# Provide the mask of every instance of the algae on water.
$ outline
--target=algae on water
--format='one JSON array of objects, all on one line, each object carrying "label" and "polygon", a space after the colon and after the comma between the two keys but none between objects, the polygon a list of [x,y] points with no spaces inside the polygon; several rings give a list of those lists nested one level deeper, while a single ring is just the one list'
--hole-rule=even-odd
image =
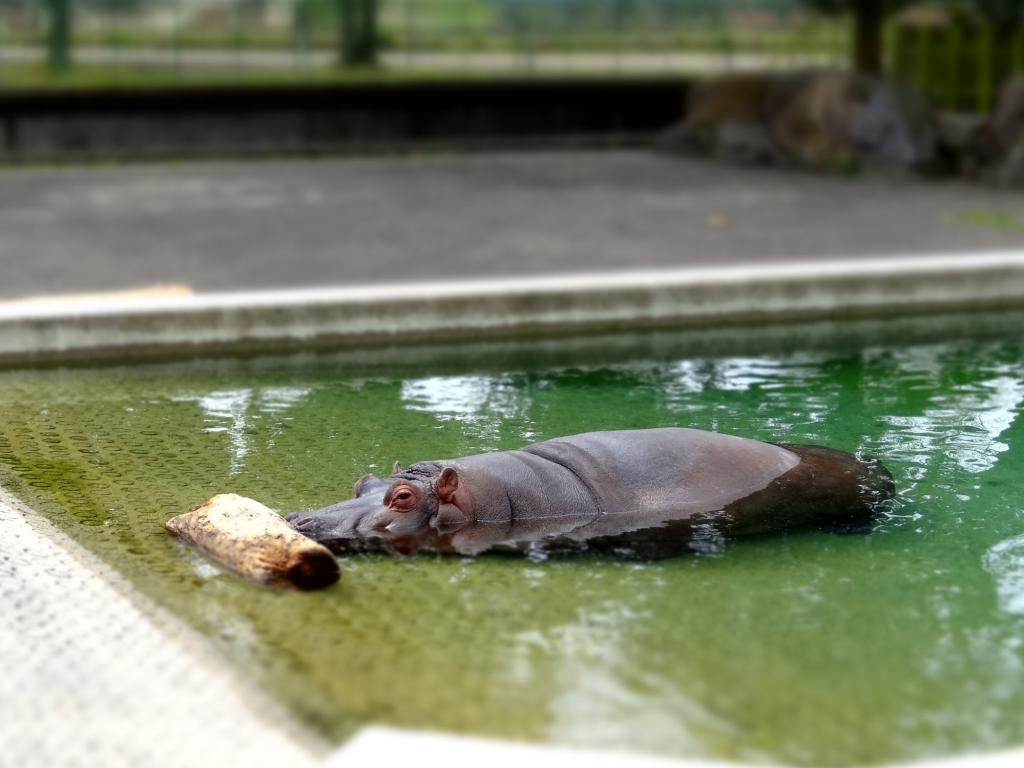
[{"label": "algae on water", "polygon": [[[179,614],[322,733],[340,740],[364,721],[580,745],[814,765],[854,765],[1024,743],[1024,615],[1006,609],[994,572],[1015,574],[1024,498],[1024,348],[1021,321],[1005,333],[908,344],[906,325],[802,350],[790,340],[775,348],[758,343],[717,355],[700,339],[682,344],[665,335],[584,344],[586,354],[540,345],[530,354],[468,349],[460,361],[421,354],[415,367],[375,364],[370,356],[326,356],[0,373],[0,479],[162,605]],[[712,547],[702,554],[646,564],[584,558],[542,560],[498,555],[464,558],[360,556],[345,559],[342,583],[317,594],[271,592],[207,568],[160,528],[166,517],[224,490],[252,496],[281,511],[315,508],[349,496],[354,479],[369,471],[386,474],[393,462],[464,455],[589,430],[681,425],[783,442],[820,443],[883,458],[896,475],[901,503],[870,535],[792,534]]]}]

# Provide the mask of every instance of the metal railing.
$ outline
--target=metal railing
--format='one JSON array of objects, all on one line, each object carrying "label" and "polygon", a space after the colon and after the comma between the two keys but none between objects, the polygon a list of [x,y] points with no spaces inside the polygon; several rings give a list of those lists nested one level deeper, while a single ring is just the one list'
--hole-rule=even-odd
[{"label": "metal railing", "polygon": [[894,76],[911,83],[933,104],[947,110],[988,112],[993,108],[1000,85],[1015,75],[1024,74],[1024,27],[1002,28],[993,24],[961,22],[898,27],[894,35],[890,69]]},{"label": "metal railing", "polygon": [[[608,74],[715,74],[723,72],[847,64],[850,58],[851,32],[849,19],[814,14],[801,0],[0,0],[0,86],[151,84],[197,81],[266,81],[342,80],[361,77],[456,75],[460,76]],[[890,74],[916,85],[938,107],[987,111],[992,107],[1000,82],[1024,69],[1024,30],[937,16],[893,19],[885,35]]]},{"label": "metal railing", "polygon": [[175,80],[203,78],[280,79],[343,78],[373,62],[380,73],[541,74],[600,73],[604,74],[709,73],[741,69],[789,68],[814,64],[842,64],[849,58],[849,29],[846,20],[814,15],[797,0],[0,0],[0,84],[34,81]]}]

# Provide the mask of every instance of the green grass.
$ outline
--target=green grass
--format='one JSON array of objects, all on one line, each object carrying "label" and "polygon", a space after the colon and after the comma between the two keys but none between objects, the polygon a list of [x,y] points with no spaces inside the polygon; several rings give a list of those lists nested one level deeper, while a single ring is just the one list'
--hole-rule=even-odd
[{"label": "green grass", "polygon": [[[39,91],[72,89],[105,91],[193,87],[211,87],[315,85],[449,81],[453,80],[497,82],[522,79],[525,73],[457,69],[390,68],[386,69],[349,69],[323,67],[228,71],[180,71],[128,66],[76,65],[67,73],[58,75],[51,73],[43,63],[6,65],[0,68],[0,91]],[[632,74],[610,69],[606,71],[526,73],[532,79],[596,79],[610,76],[629,78]],[[634,77],[650,79],[651,73],[637,72]],[[669,73],[663,76],[674,80],[678,75]]]},{"label": "green grass", "polygon": [[[456,7],[425,8],[409,14],[404,9],[385,6],[381,11],[379,33],[383,47],[404,50],[442,50],[507,51],[524,49],[554,51],[577,50],[612,50],[632,46],[644,50],[681,50],[711,52],[722,50],[772,52],[795,54],[843,52],[849,48],[848,26],[841,20],[808,18],[785,26],[763,25],[725,25],[699,20],[665,26],[649,23],[629,23],[617,28],[600,19],[532,20],[517,27],[497,17],[492,6],[469,2]],[[74,45],[96,46],[199,49],[245,47],[291,50],[297,37],[292,26],[216,25],[186,24],[174,30],[148,28],[138,18],[112,18],[105,26],[78,26],[73,33]],[[323,8],[309,17],[309,44],[316,49],[333,49],[338,41],[337,19]],[[0,55],[4,45],[45,45],[45,27],[21,29],[5,26],[0,17]]]},{"label": "green grass", "polygon": [[[360,70],[318,67],[306,70],[297,68],[226,72],[222,71],[179,71],[144,67],[79,64],[66,73],[58,75],[51,73],[44,64],[18,64],[0,68],[0,89],[56,90],[71,88],[89,90],[113,90],[129,88],[169,88],[187,85],[218,87],[305,84],[333,84],[443,79],[452,73],[417,70]],[[459,76],[466,77],[472,76],[462,71]]]},{"label": "green grass", "polygon": [[[631,47],[639,50],[713,52],[722,50],[799,55],[803,54],[844,52],[849,48],[845,25],[833,21],[813,21],[784,28],[720,27],[699,24],[672,28],[643,27],[633,26],[617,30],[601,27],[527,27],[519,34],[497,25],[470,18],[456,24],[437,23],[436,19],[407,23],[397,18],[391,23],[382,22],[380,36],[383,49],[419,50],[514,51],[524,49],[540,51],[604,51]],[[295,43],[295,37],[291,28],[231,27],[202,28],[188,27],[175,31],[150,29],[119,22],[107,28],[78,28],[73,35],[73,45],[127,48],[195,49],[202,50],[241,47],[282,50],[291,50]],[[0,27],[0,54],[4,45],[45,45],[45,31],[15,32]],[[312,27],[309,42],[314,49],[331,50],[337,46],[337,30],[334,24],[317,24]]]},{"label": "green grass", "polygon": [[981,209],[962,214],[962,219],[966,224],[1009,232],[1024,232],[1024,214],[1008,211],[997,211]]},{"label": "green grass", "polygon": [[[513,73],[390,70],[345,72],[332,67],[302,65],[302,51],[332,51],[338,48],[338,27],[332,0],[306,0],[306,34],[300,44],[291,24],[270,27],[233,23],[229,17],[212,24],[185,23],[174,30],[153,29],[130,15],[110,18],[107,26],[79,24],[73,33],[72,60],[75,46],[107,48],[122,51],[146,48],[180,52],[181,66],[152,64],[74,64],[68,73],[54,77],[43,64],[6,63],[3,56],[5,46],[45,47],[45,28],[5,26],[0,16],[0,87],[21,89],[154,87],[256,84],[331,83],[444,78],[498,79],[521,76]],[[830,55],[840,62],[847,57],[849,45],[848,27],[842,20],[806,17],[788,23],[723,23],[699,16],[659,27],[652,19],[629,19],[618,28],[596,11],[580,17],[549,13],[528,15],[518,22],[488,0],[455,0],[422,4],[383,1],[380,8],[379,36],[382,52],[425,51],[456,53],[548,52],[581,53],[638,52],[651,53],[760,54],[783,61],[810,55]],[[189,67],[190,52],[210,50],[296,51],[294,62],[276,71]],[[610,59],[607,74],[625,75]]]}]

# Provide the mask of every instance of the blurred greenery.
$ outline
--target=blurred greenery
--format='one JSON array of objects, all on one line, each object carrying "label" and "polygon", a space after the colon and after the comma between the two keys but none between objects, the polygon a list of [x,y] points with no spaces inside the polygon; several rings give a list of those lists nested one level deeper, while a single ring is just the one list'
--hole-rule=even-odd
[{"label": "blurred greenery", "polygon": [[904,23],[897,28],[890,63],[890,74],[915,86],[934,105],[948,110],[987,112],[993,108],[1001,84],[1017,73],[1024,72],[1024,24],[997,24],[974,8],[973,13],[962,7],[937,23]]},{"label": "blurred greenery", "polygon": [[[352,47],[373,51],[358,61],[368,65],[379,50],[381,68],[402,70],[392,76],[409,78],[413,69],[429,69],[422,77],[439,77],[438,60],[416,60],[415,53],[460,54],[465,60],[443,62],[446,76],[495,77],[476,68],[538,74],[537,54],[566,53],[565,64],[544,65],[570,75],[575,66],[572,54],[605,55],[608,67],[587,62],[588,74],[631,74],[622,54],[666,54],[664,61],[644,68],[680,75],[730,70],[742,56],[746,67],[788,68],[848,61],[861,46],[851,32],[854,12],[875,5],[889,14],[879,41],[887,74],[915,84],[940,106],[964,109],[989,109],[1000,84],[1010,73],[1024,70],[1024,3],[1019,0],[936,0],[911,7],[915,17],[892,14],[909,0],[376,0],[372,38],[347,39],[339,9],[357,0],[72,0],[69,71],[48,73],[37,64],[47,56],[49,7],[57,0],[0,0],[0,87],[116,87],[128,81],[138,85],[365,80],[365,73],[330,71],[338,62],[352,61]],[[667,55],[678,53],[713,56],[692,66]],[[515,57],[495,62],[484,55],[500,53]],[[209,58],[207,51],[220,51],[224,56]]]},{"label": "blurred greenery", "polygon": [[[508,50],[523,47],[539,50],[606,50],[624,42],[670,49],[682,46],[703,50],[720,49],[725,38],[736,48],[820,49],[844,44],[844,22],[798,13],[799,0],[750,0],[719,2],[704,0],[408,0],[379,0],[379,38],[388,47],[406,49]],[[339,0],[305,0],[269,5],[267,0],[238,0],[224,4],[220,14],[213,3],[201,14],[182,0],[73,0],[77,23],[73,41],[81,45],[220,47],[242,39],[249,47],[288,47],[295,41],[297,21],[310,33],[313,46],[329,49],[337,43]],[[45,23],[45,0],[0,0],[0,44],[40,40]],[[170,12],[177,14],[171,26],[164,16]]]},{"label": "blurred greenery", "polygon": [[[520,73],[485,70],[408,68],[361,68],[313,67],[302,71],[291,68],[243,70],[230,72],[197,70],[178,72],[167,69],[110,65],[78,64],[64,74],[53,75],[44,62],[4,65],[0,70],[0,90],[60,90],[64,89],[107,90],[178,88],[182,86],[222,87],[378,83],[449,81],[453,79],[495,82],[521,79]],[[598,78],[611,76],[630,77],[610,68],[606,71],[596,70],[584,72],[539,72],[531,75],[532,79]],[[641,71],[635,75],[646,80],[652,76]]]}]

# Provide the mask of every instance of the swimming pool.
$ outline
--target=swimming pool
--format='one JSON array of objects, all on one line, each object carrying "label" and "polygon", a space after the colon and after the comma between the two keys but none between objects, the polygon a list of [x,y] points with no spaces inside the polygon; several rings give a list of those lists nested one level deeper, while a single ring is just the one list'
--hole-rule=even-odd
[{"label": "swimming pool", "polygon": [[[557,342],[441,347],[141,365],[10,371],[0,374],[0,481],[122,572],[143,592],[184,618],[314,727],[338,741],[367,721],[577,745],[815,765],[844,765],[1002,747],[1024,743],[1024,493],[1016,479],[1024,462],[1024,315],[965,316],[939,333],[931,320],[794,328],[601,337]],[[322,505],[348,496],[353,479],[393,464],[499,449],[584,430],[687,425],[784,442],[818,442],[882,458],[897,478],[900,502],[870,535],[790,534],[737,542],[712,542],[692,556],[649,564],[583,558],[538,560],[492,555],[471,559],[354,557],[344,560],[342,584],[320,594],[268,592],[217,571],[164,533],[162,520],[219,491],[243,492],[285,512]]]}]

